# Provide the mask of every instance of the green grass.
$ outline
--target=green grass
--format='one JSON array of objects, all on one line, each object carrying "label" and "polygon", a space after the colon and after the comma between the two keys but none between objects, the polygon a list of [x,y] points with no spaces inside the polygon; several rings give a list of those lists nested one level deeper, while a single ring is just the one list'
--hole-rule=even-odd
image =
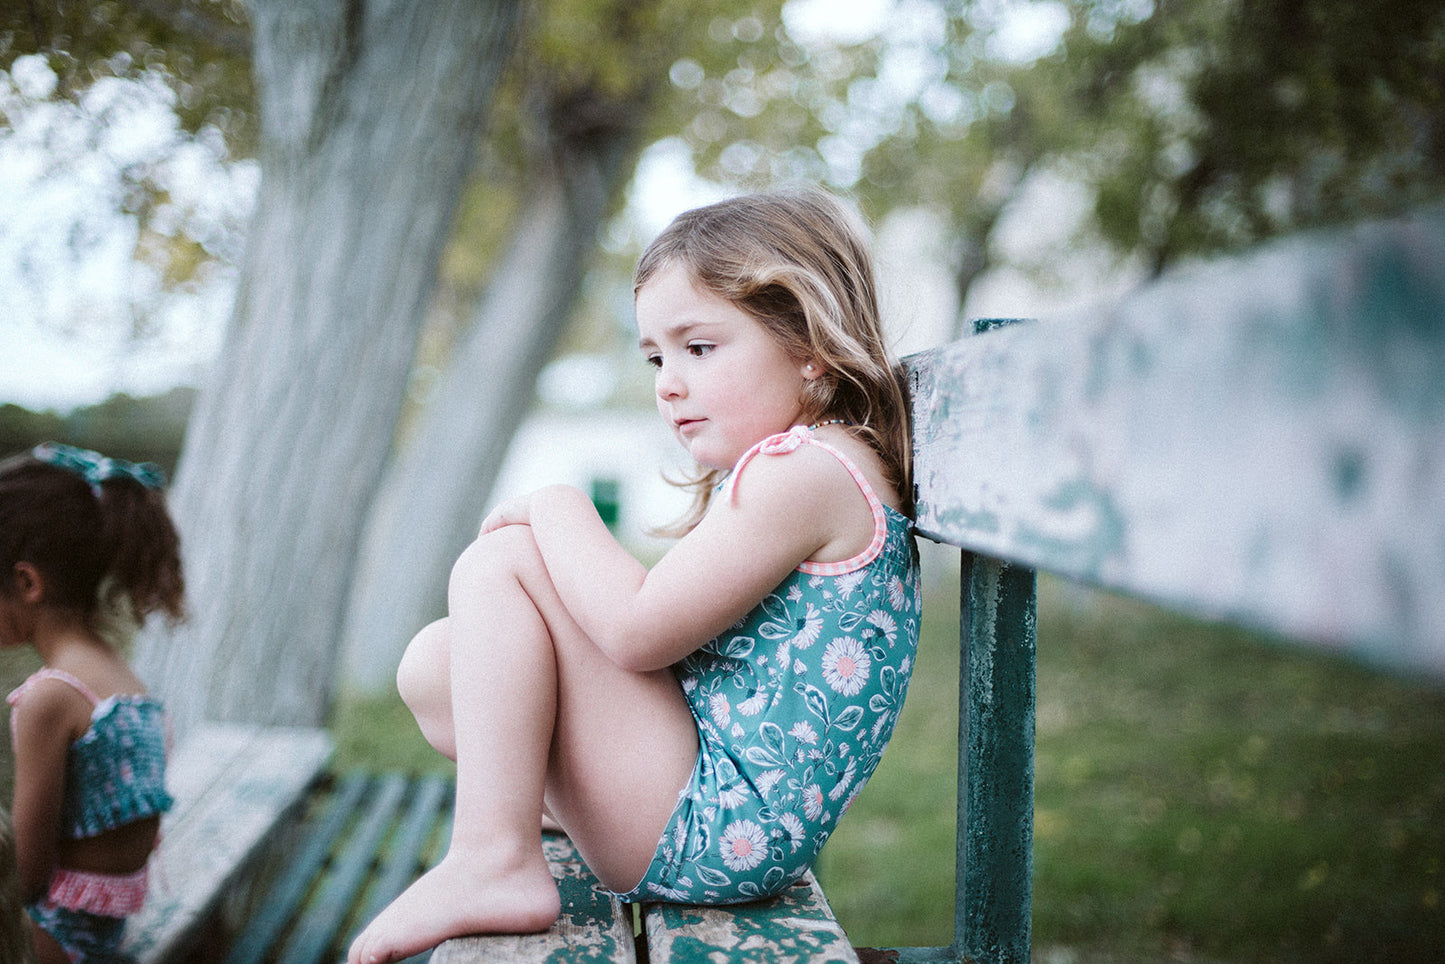
[{"label": "green grass", "polygon": [[[1080,597],[1045,580],[1040,603],[1034,919],[1035,958],[1044,961],[1437,961],[1445,941],[1445,691],[1382,675],[1344,661],[1113,599]],[[821,875],[835,910],[856,943],[879,947],[951,942],[956,702],[956,612],[939,605],[927,612],[924,648],[898,733],[880,770],[824,852]]]},{"label": "green grass", "polygon": [[346,693],[338,702],[330,727],[336,743],[332,769],[342,773],[352,769],[397,770],[413,773],[438,772],[454,772],[455,766],[427,744],[410,712],[394,692],[373,696]]}]

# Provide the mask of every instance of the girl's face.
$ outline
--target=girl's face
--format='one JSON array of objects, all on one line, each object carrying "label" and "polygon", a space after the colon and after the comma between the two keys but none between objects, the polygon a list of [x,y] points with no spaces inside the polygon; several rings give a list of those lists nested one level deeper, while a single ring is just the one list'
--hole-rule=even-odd
[{"label": "girl's face", "polygon": [[656,369],[656,395],[659,411],[697,463],[708,468],[729,469],[756,441],[789,428],[802,419],[802,393],[805,382],[816,374],[805,361],[791,358],[760,323],[735,305],[696,285],[687,267],[674,263],[663,268],[639,290],[635,301],[642,353]]}]

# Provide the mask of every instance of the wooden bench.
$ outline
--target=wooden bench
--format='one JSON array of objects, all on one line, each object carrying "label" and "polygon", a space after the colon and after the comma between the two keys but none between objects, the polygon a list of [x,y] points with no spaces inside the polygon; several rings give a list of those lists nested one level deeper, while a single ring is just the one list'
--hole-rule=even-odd
[{"label": "wooden bench", "polygon": [[168,765],[168,786],[177,803],[162,823],[162,844],[152,860],[149,894],[144,908],[127,922],[125,950],[144,964],[161,964],[210,957],[215,944],[226,942],[226,935],[217,933],[220,913],[264,863],[269,846],[291,818],[296,817],[332,753],[332,741],[326,733],[317,729],[210,723],[198,725],[179,743]]},{"label": "wooden bench", "polygon": [[[1398,221],[1285,240],[1238,259],[1184,270],[1114,307],[1021,324],[981,322],[974,337],[911,358],[919,533],[961,549],[961,649],[955,940],[947,947],[868,950],[864,957],[899,961],[1022,962],[1030,960],[1037,570],[1142,597],[1203,617],[1238,622],[1397,669],[1445,678],[1445,286],[1445,211],[1436,209]],[[443,964],[501,960],[718,961],[852,961],[858,958],[811,877],[775,900],[724,909],[649,905],[632,911],[601,891],[564,838],[547,838],[546,847],[565,902],[558,923],[544,935],[461,938],[444,943],[430,959]]]},{"label": "wooden bench", "polygon": [[[313,964],[338,960],[358,930],[444,852],[453,812],[454,781],[443,775],[366,774],[357,772],[329,779],[314,794],[310,813],[280,871],[274,874],[238,933],[223,964]],[[449,941],[429,957],[436,964],[463,961],[535,962],[569,960],[636,962],[640,957],[634,931],[639,922],[645,931],[646,960],[658,962],[697,960],[700,947],[733,960],[798,961],[854,961],[858,960],[811,874],[778,899],[749,907],[745,915],[724,909],[652,905],[635,912],[603,889],[565,836],[544,833],[541,842],[558,883],[563,906],[555,926],[544,934],[470,937]]]}]

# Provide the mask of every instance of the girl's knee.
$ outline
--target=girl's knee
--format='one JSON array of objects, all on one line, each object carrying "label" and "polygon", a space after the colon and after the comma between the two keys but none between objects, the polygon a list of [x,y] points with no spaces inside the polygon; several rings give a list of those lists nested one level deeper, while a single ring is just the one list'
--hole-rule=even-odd
[{"label": "girl's knee", "polygon": [[514,524],[479,536],[461,554],[452,568],[450,586],[454,589],[460,584],[465,587],[501,578],[511,578],[527,568],[540,563],[540,555],[529,527]]},{"label": "girl's knee", "polygon": [[455,758],[455,736],[452,723],[450,680],[450,638],[446,620],[438,620],[425,628],[413,639],[404,653],[397,670],[397,686],[399,694],[413,715],[423,735],[434,748],[450,758]]},{"label": "girl's knee", "polygon": [[449,640],[445,619],[433,622],[419,632],[408,645],[399,663],[396,676],[397,689],[402,699],[415,714],[419,707],[425,707],[435,702],[439,693],[449,689],[448,671],[449,663]]}]

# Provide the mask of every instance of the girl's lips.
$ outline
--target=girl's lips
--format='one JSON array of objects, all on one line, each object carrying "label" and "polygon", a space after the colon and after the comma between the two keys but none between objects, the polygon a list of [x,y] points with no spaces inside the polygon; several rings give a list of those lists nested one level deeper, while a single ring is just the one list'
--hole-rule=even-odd
[{"label": "girl's lips", "polygon": [[701,424],[704,420],[700,418],[687,418],[683,419],[677,419],[674,423],[677,430],[682,433],[686,433],[690,430]]}]

